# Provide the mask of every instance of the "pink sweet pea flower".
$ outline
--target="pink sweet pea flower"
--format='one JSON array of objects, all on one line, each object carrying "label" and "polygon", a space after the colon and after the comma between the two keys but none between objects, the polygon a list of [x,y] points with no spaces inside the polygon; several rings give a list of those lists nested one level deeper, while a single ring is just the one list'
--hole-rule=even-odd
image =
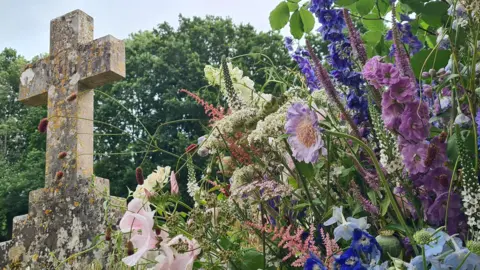
[{"label": "pink sweet pea flower", "polygon": [[128,266],[135,266],[137,263],[148,250],[155,248],[158,241],[153,229],[154,221],[153,219],[154,213],[150,208],[148,204],[144,204],[141,199],[134,198],[128,205],[128,209],[120,222],[119,226],[122,232],[126,233],[132,231],[132,237],[130,240],[135,248],[137,248],[137,252],[121,260]]}]

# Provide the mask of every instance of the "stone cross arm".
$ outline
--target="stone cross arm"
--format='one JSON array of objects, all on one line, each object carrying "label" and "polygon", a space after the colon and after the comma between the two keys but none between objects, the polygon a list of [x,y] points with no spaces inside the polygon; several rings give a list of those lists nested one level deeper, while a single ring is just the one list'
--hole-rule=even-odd
[{"label": "stone cross arm", "polygon": [[54,78],[54,69],[57,64],[63,60],[65,56],[70,63],[67,72],[71,74],[61,74],[70,78],[71,85],[78,83],[81,89],[92,89],[102,85],[123,79],[125,76],[125,49],[123,41],[117,39],[109,35],[84,44],[79,44],[76,49],[60,51],[57,55],[52,55],[27,66],[21,76],[20,81],[20,86],[19,101],[32,106],[47,105],[47,95],[49,87],[55,87],[55,81],[62,78]]}]

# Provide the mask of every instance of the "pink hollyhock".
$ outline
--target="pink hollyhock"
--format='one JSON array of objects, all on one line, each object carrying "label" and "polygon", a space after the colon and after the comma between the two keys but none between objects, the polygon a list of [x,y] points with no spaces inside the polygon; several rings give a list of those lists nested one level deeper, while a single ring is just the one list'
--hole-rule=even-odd
[{"label": "pink hollyhock", "polygon": [[128,266],[135,266],[137,263],[148,250],[155,248],[158,241],[156,236],[153,231],[154,221],[153,219],[154,213],[150,208],[148,204],[144,204],[140,199],[134,198],[128,205],[128,209],[121,220],[119,226],[121,231],[125,233],[132,232],[132,237],[130,240],[137,251],[133,254],[121,260]]},{"label": "pink hollyhock", "polygon": [[175,194],[175,195],[179,193],[179,188],[178,183],[176,179],[176,175],[175,175],[174,171],[172,171],[170,177],[171,193],[171,194]]}]

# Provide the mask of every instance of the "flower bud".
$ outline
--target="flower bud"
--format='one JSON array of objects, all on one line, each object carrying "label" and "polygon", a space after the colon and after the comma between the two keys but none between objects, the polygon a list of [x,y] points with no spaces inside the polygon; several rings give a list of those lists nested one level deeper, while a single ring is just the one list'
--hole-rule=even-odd
[{"label": "flower bud", "polygon": [[77,98],[77,93],[73,93],[69,95],[66,100],[69,102],[71,102]]},{"label": "flower bud", "polygon": [[133,243],[130,241],[128,241],[126,245],[127,249],[127,253],[129,257],[130,256],[134,254],[134,250]]},{"label": "flower bud", "polygon": [[62,171],[58,171],[55,176],[55,180],[57,180],[57,181],[63,178],[64,174]]},{"label": "flower bud", "polygon": [[430,74],[427,72],[422,72],[422,78],[426,78],[430,77]]},{"label": "flower bud", "polygon": [[59,158],[57,159],[64,159],[67,155],[67,153],[65,152],[60,152],[57,157]]},{"label": "flower bud", "polygon": [[432,77],[435,77],[436,75],[436,70],[435,69],[431,69],[430,68],[429,73]]},{"label": "flower bud", "polygon": [[111,241],[111,228],[109,227],[107,227],[105,235],[105,240],[107,241]]},{"label": "flower bud", "polygon": [[429,244],[432,240],[432,234],[426,230],[422,229],[414,234],[414,236],[413,236],[416,243],[420,245],[425,245]]},{"label": "flower bud", "polygon": [[47,118],[43,118],[39,123],[38,127],[38,131],[41,133],[45,133],[47,129],[48,124],[48,120]]},{"label": "flower bud", "polygon": [[138,184],[139,185],[143,185],[144,181],[143,171],[142,168],[138,167],[136,169],[136,180]]},{"label": "flower bud", "polygon": [[192,153],[197,149],[198,145],[196,144],[190,144],[185,150],[186,153]]}]

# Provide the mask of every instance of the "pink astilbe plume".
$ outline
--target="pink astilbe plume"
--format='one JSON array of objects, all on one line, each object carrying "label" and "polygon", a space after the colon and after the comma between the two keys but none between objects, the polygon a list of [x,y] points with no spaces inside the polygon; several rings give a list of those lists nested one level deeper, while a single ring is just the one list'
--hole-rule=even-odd
[{"label": "pink astilbe plume", "polygon": [[319,257],[320,253],[319,247],[315,246],[314,235],[315,227],[310,225],[309,234],[304,241],[301,236],[305,233],[305,230],[298,228],[295,229],[292,225],[285,227],[278,228],[268,224],[262,225],[249,222],[244,223],[250,227],[269,234],[272,241],[280,240],[277,246],[288,250],[288,254],[281,261],[285,261],[293,257],[297,259],[290,265],[297,267],[302,267],[310,256],[310,252]]},{"label": "pink astilbe plume", "polygon": [[321,228],[320,231],[322,239],[323,242],[326,250],[326,257],[328,262],[327,266],[329,269],[333,269],[333,265],[335,261],[334,255],[338,255],[341,251],[340,247],[338,245],[334,239],[331,239],[329,234],[324,232],[324,228]]},{"label": "pink astilbe plume", "polygon": [[217,108],[211,104],[210,104],[197,95],[185,89],[182,89],[178,91],[181,93],[185,93],[189,96],[193,98],[198,104],[203,106],[206,114],[211,120],[213,122],[217,121],[221,119],[225,116],[225,112],[224,108],[220,107],[221,108]]}]

